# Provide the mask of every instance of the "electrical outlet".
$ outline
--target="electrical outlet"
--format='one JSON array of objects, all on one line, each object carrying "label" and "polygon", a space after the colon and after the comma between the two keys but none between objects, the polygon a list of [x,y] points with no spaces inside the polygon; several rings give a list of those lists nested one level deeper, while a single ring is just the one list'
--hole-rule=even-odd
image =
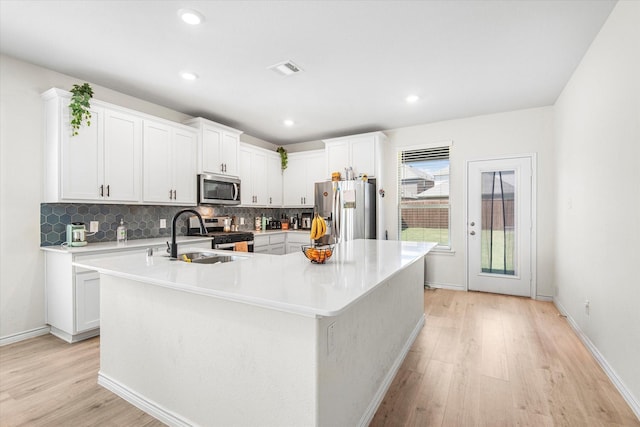
[{"label": "electrical outlet", "polygon": [[584,304],[585,308],[585,312],[587,316],[590,315],[590,301],[588,300],[586,300]]},{"label": "electrical outlet", "polygon": [[99,231],[99,221],[90,221],[90,228],[89,232],[94,233]]},{"label": "electrical outlet", "polygon": [[242,217],[240,219],[240,225],[245,225],[245,219],[246,218]]},{"label": "electrical outlet", "polygon": [[160,219],[160,224],[159,228],[166,228],[166,219]]}]

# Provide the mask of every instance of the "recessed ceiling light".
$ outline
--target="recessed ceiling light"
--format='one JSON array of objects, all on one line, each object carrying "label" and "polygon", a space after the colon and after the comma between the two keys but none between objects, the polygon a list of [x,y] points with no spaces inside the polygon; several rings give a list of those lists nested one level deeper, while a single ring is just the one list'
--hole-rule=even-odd
[{"label": "recessed ceiling light", "polygon": [[272,70],[282,75],[289,76],[301,72],[302,70],[301,68],[290,60],[278,63],[268,67],[267,68]]},{"label": "recessed ceiling light", "polygon": [[191,81],[198,79],[198,75],[192,72],[188,71],[184,71],[180,73],[180,75],[183,79]]},{"label": "recessed ceiling light", "polygon": [[289,119],[285,119],[283,122],[284,125],[288,127],[290,127],[294,125],[296,123],[293,120]]},{"label": "recessed ceiling light", "polygon": [[183,21],[188,24],[193,25],[197,25],[204,21],[204,16],[199,12],[195,10],[189,9],[179,9],[178,14]]},{"label": "recessed ceiling light", "polygon": [[406,102],[409,103],[416,103],[419,99],[420,98],[416,95],[410,95],[406,97]]}]

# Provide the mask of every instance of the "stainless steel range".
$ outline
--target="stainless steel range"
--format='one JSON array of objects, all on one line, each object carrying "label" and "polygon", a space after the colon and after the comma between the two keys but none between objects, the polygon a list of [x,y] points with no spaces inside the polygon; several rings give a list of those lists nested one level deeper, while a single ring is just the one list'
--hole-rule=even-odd
[{"label": "stainless steel range", "polygon": [[[202,216],[207,230],[206,236],[212,237],[212,249],[227,250],[233,251],[244,246],[242,242],[246,242],[248,252],[253,252],[254,243],[253,238],[253,233],[246,231],[224,231],[226,227],[230,227],[231,218],[227,217],[208,217]],[[197,217],[193,216],[189,220],[188,236],[201,236],[200,227]]]}]

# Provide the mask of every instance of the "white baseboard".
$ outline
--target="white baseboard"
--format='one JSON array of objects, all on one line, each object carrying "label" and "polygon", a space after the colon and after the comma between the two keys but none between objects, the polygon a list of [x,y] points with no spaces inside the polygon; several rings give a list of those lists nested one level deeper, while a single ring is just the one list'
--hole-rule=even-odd
[{"label": "white baseboard", "polygon": [[25,340],[31,338],[47,334],[51,331],[49,326],[43,326],[41,327],[22,332],[3,337],[0,338],[0,347],[6,345]]},{"label": "white baseboard", "polygon": [[403,347],[401,352],[395,360],[380,386],[366,410],[360,420],[357,426],[365,427],[369,425],[396,375],[406,356],[425,323],[425,316],[423,315],[418,322]]},{"label": "white baseboard", "polygon": [[451,290],[460,291],[466,291],[464,285],[450,284],[440,283],[430,282],[426,282],[425,284],[432,288],[438,288]]},{"label": "white baseboard", "polygon": [[629,405],[636,416],[640,420],[640,403],[627,387],[622,380],[600,352],[596,346],[582,330],[555,296],[552,301],[562,315],[566,317],[570,325],[601,367],[625,400]]},{"label": "white baseboard", "polygon": [[554,302],[554,297],[550,296],[542,295],[536,295],[536,297],[535,299],[539,301],[550,302]]},{"label": "white baseboard", "polygon": [[117,395],[123,399],[167,425],[179,427],[190,427],[195,425],[182,417],[168,410],[154,402],[147,399],[143,396],[131,390],[117,381],[100,372],[98,374],[98,384]]},{"label": "white baseboard", "polygon": [[59,329],[55,327],[51,326],[50,329],[50,333],[55,336],[69,343],[73,343],[97,336],[100,334],[100,329],[98,328],[83,332],[73,335]]}]

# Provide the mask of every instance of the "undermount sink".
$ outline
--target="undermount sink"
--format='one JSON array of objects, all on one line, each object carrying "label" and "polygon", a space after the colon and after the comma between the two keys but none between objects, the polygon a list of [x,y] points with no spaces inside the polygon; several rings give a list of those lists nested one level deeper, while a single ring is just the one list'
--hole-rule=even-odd
[{"label": "undermount sink", "polygon": [[246,257],[231,255],[221,255],[216,253],[208,252],[188,252],[190,253],[179,254],[178,257],[179,260],[189,263],[212,264],[223,263],[241,260],[248,258]]}]

